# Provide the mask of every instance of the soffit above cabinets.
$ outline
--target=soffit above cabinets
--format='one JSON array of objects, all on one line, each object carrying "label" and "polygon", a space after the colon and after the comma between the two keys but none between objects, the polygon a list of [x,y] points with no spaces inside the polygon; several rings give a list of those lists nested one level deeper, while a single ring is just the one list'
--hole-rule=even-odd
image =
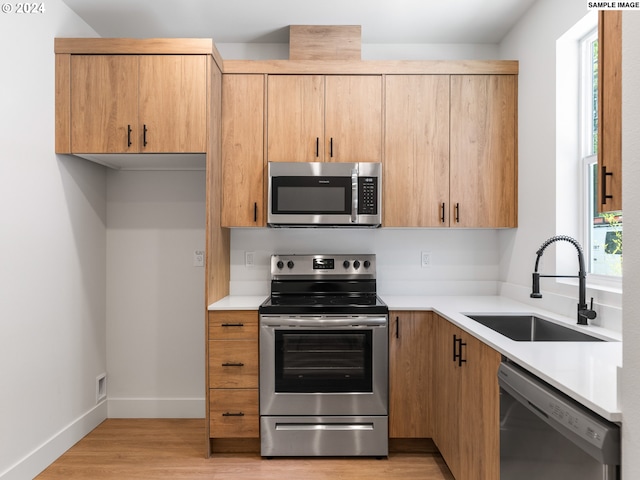
[{"label": "soffit above cabinets", "polygon": [[206,170],[206,154],[74,154],[77,156],[116,170],[140,170],[191,171]]}]

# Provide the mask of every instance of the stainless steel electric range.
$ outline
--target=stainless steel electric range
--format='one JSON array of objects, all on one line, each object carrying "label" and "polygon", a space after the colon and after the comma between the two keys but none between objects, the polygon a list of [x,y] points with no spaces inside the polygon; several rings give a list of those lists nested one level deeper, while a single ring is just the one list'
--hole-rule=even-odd
[{"label": "stainless steel electric range", "polygon": [[271,259],[271,295],[260,307],[260,407],[261,455],[268,456],[386,456],[388,452],[388,308],[376,295],[376,255],[273,255]]}]

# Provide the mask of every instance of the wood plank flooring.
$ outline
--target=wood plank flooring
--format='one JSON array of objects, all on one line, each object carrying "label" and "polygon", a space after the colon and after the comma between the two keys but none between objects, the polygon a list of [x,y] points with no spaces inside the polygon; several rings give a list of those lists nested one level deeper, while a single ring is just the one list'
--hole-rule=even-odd
[{"label": "wood plank flooring", "polygon": [[147,479],[234,480],[330,480],[454,480],[439,454],[391,454],[387,459],[359,458],[285,458],[263,459],[257,454],[234,454],[216,455],[209,459],[205,458],[204,419],[108,419],[70,449],[36,478],[40,480],[108,479],[129,480]]}]

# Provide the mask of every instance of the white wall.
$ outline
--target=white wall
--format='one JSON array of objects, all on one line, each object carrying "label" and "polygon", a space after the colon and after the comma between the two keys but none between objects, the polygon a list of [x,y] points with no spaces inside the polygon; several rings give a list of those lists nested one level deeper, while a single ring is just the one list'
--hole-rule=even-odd
[{"label": "white wall", "polygon": [[0,60],[2,64],[0,80],[0,454],[0,476],[3,480],[31,478],[106,417],[106,404],[96,405],[96,377],[106,371],[105,332],[105,245],[106,216],[104,168],[75,158],[54,155],[54,67],[53,38],[57,36],[96,36],[94,32],[59,0],[45,1],[46,13],[27,15],[0,13]]},{"label": "white wall", "polygon": [[622,395],[623,423],[623,479],[640,478],[640,405],[640,351],[637,347],[640,341],[640,319],[638,315],[640,308],[640,223],[640,192],[638,186],[640,182],[640,95],[640,12],[623,12],[623,71],[622,84],[623,104],[622,108],[623,144],[623,202],[625,238],[624,242],[624,287],[625,291],[623,304],[624,312],[623,335],[624,339],[623,352]]},{"label": "white wall", "polygon": [[205,171],[121,171],[109,170],[107,177],[107,361],[109,379],[108,417],[204,417],[204,268],[193,266],[194,250],[205,251],[205,210],[206,188]]}]

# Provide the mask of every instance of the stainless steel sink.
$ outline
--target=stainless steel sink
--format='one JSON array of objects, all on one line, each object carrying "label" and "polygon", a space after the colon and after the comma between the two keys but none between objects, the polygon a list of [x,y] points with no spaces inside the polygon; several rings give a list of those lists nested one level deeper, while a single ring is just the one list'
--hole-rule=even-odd
[{"label": "stainless steel sink", "polygon": [[585,333],[574,330],[533,315],[518,315],[480,314],[466,315],[466,316],[499,333],[515,341],[543,341],[582,342],[580,341],[598,342],[603,340]]}]

